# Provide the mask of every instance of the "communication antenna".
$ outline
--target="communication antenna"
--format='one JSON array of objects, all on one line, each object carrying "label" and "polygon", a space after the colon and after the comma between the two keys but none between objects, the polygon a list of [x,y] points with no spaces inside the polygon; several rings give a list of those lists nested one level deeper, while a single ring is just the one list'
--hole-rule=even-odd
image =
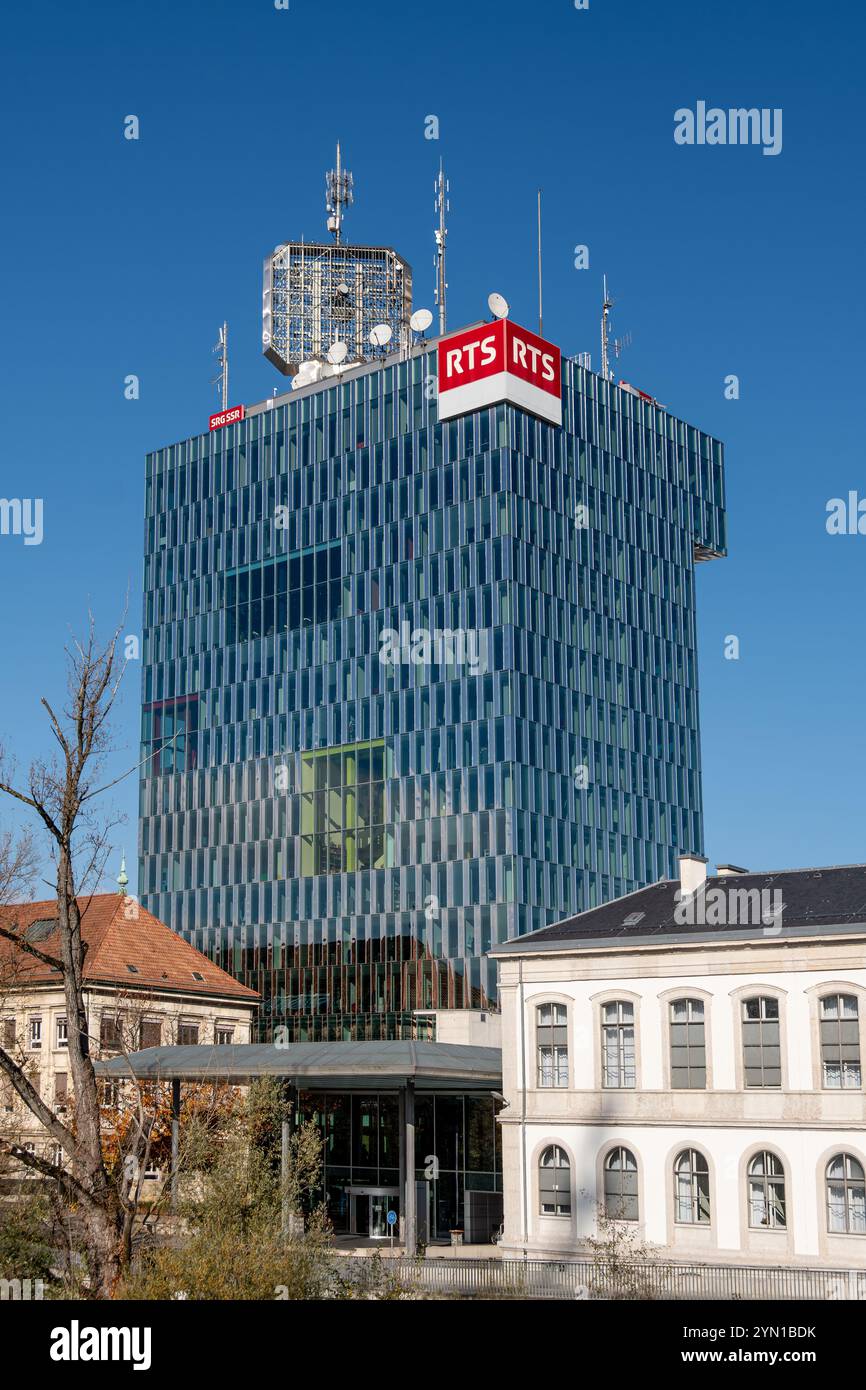
[{"label": "communication antenna", "polygon": [[381,323],[374,326],[369,335],[369,341],[375,347],[379,349],[384,356],[384,350],[391,339],[392,335],[392,329],[390,325],[386,323]]},{"label": "communication antenna", "polygon": [[493,292],[488,297],[488,307],[493,317],[499,319],[504,319],[508,317],[509,311],[509,305],[506,299],[499,293]]},{"label": "communication antenna", "polygon": [[537,191],[537,231],[538,265],[538,333],[542,337],[543,329],[542,300],[542,236],[541,203],[542,191],[540,187]]},{"label": "communication antenna", "polygon": [[340,144],[338,140],[336,150],[336,168],[329,171],[326,175],[326,209],[328,213],[327,224],[328,230],[334,235],[336,243],[340,244],[343,213],[343,209],[354,203],[353,178],[350,172],[342,168]]},{"label": "communication antenna", "polygon": [[433,261],[436,271],[436,283],[434,297],[439,313],[439,330],[440,336],[446,333],[446,296],[448,287],[446,277],[446,242],[447,236],[446,213],[450,211],[450,184],[444,175],[443,161],[440,159],[439,173],[434,183],[435,193],[435,209],[438,214],[438,225],[433,232],[437,250]]},{"label": "communication antenna", "polygon": [[311,359],[301,363],[297,373],[293,379],[292,384],[293,389],[318,382],[322,376],[322,364],[317,360]]},{"label": "communication antenna", "polygon": [[346,343],[340,340],[336,340],[328,350],[326,355],[329,363],[334,366],[338,366],[343,363],[348,354],[348,347]]},{"label": "communication antenna", "polygon": [[423,308],[415,311],[411,316],[409,321],[412,332],[421,336],[422,342],[426,331],[430,326],[433,320],[433,314],[429,309]]},{"label": "communication antenna", "polygon": [[219,388],[221,396],[221,407],[224,412],[228,407],[228,356],[227,339],[228,335],[227,321],[218,329],[218,340],[212,351],[219,354],[218,361],[219,370],[217,375],[211,382]]},{"label": "communication antenna", "polygon": [[601,335],[602,365],[601,374],[604,379],[613,380],[609,359],[611,348],[616,359],[631,345],[632,337],[630,332],[625,333],[622,337],[611,341],[610,336],[610,312],[615,302],[609,293],[605,276],[603,280],[603,301],[601,325]]},{"label": "communication antenna", "polygon": [[603,278],[603,303],[601,323],[601,374],[604,379],[610,379],[611,375],[609,367],[609,318],[614,302],[609,296],[605,274]]},{"label": "communication antenna", "polygon": [[630,346],[632,342],[632,336],[631,332],[626,332],[622,338],[615,339],[613,343],[614,355],[618,359],[626,348]]}]

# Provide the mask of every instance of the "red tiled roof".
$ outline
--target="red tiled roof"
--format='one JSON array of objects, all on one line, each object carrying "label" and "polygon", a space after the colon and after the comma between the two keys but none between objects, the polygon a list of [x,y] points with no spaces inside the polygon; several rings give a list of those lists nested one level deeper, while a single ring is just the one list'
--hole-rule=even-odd
[{"label": "red tiled roof", "polygon": [[[138,989],[161,989],[193,995],[218,996],[254,1003],[260,996],[221,969],[133,899],[114,893],[79,898],[83,940],[87,946],[84,964],[84,979],[90,984],[104,983]],[[58,981],[60,977],[46,965],[4,938],[0,938],[0,975],[7,974],[8,983],[20,986]],[[57,908],[55,899],[3,907],[0,911],[0,924],[21,934],[38,922],[57,921]],[[59,933],[56,929],[31,944],[47,955],[59,957]],[[194,979],[193,971],[203,976],[203,980]]]}]

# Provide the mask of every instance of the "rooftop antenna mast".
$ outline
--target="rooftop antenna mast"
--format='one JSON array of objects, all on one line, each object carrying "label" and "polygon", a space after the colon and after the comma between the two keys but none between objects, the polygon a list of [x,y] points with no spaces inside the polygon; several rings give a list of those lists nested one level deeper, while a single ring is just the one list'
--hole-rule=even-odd
[{"label": "rooftop antenna mast", "polygon": [[227,345],[228,335],[227,321],[218,329],[218,340],[212,351],[219,354],[218,361],[219,370],[217,376],[212,379],[212,384],[217,385],[221,395],[221,407],[223,411],[228,410],[228,349]]},{"label": "rooftop antenna mast", "polygon": [[542,222],[541,211],[542,191],[540,187],[537,191],[537,231],[538,253],[538,330],[539,336],[543,336],[542,297]]},{"label": "rooftop antenna mast", "polygon": [[329,171],[326,175],[326,209],[328,213],[327,224],[328,230],[334,235],[337,245],[341,240],[343,209],[354,203],[353,177],[350,172],[342,168],[340,144],[338,140],[336,150],[336,168]]},{"label": "rooftop antenna mast", "polygon": [[601,323],[601,372],[602,378],[608,380],[611,376],[609,365],[609,315],[614,303],[608,292],[606,274],[603,278],[603,303]]},{"label": "rooftop antenna mast", "polygon": [[446,269],[446,241],[447,235],[446,214],[450,209],[450,201],[448,195],[450,191],[450,184],[444,175],[443,163],[441,158],[439,172],[434,184],[436,192],[435,207],[439,217],[438,226],[434,231],[436,246],[436,255],[434,259],[436,274],[435,300],[439,311],[439,330],[440,336],[446,333],[446,294],[447,290]]}]

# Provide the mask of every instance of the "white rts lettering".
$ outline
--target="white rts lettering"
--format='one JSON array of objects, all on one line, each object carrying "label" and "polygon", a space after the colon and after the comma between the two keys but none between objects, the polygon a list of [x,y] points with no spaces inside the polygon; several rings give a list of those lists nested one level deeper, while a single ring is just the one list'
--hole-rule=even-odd
[{"label": "white rts lettering", "polygon": [[512,340],[512,360],[526,370],[546,381],[551,381],[555,380],[554,360],[553,355],[513,335]]},{"label": "white rts lettering", "polygon": [[[466,370],[472,372],[495,361],[497,353],[495,336],[489,335],[483,339],[470,342],[460,347],[446,350],[446,377],[464,374],[464,358],[466,363]],[[476,356],[480,351],[480,361],[476,362]]]}]

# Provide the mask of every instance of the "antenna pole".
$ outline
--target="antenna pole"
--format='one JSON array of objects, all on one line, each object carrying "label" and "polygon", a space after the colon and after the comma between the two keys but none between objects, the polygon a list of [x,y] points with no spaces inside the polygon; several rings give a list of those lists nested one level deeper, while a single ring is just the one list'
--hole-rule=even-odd
[{"label": "antenna pole", "polygon": [[537,191],[537,231],[538,253],[538,328],[539,336],[543,335],[542,290],[542,233],[541,200],[542,191],[540,187]]},{"label": "antenna pole", "polygon": [[218,331],[218,340],[213,350],[218,356],[219,372],[213,383],[219,387],[221,398],[221,407],[224,412],[228,407],[228,333],[227,322],[225,321]]},{"label": "antenna pole", "polygon": [[351,205],[354,200],[352,174],[342,168],[340,143],[338,140],[336,148],[336,168],[326,173],[326,209],[328,213],[327,223],[328,229],[334,235],[336,243],[340,244],[343,211],[344,207]]},{"label": "antenna pole", "polygon": [[340,143],[338,139],[336,149],[336,214],[337,212],[335,238],[337,243],[340,243],[341,233],[341,154]]},{"label": "antenna pole", "polygon": [[605,274],[603,278],[603,304],[601,324],[601,352],[602,378],[606,380],[610,378],[608,344],[609,346],[609,314],[614,302],[609,299]]},{"label": "antenna pole", "polygon": [[439,310],[439,332],[441,337],[446,331],[446,294],[447,290],[446,269],[446,241],[447,235],[446,212],[450,210],[450,203],[448,197],[450,186],[444,175],[443,161],[440,157],[439,173],[434,185],[436,192],[435,207],[439,215],[438,227],[433,231],[437,250],[434,262],[436,270],[435,300]]}]

